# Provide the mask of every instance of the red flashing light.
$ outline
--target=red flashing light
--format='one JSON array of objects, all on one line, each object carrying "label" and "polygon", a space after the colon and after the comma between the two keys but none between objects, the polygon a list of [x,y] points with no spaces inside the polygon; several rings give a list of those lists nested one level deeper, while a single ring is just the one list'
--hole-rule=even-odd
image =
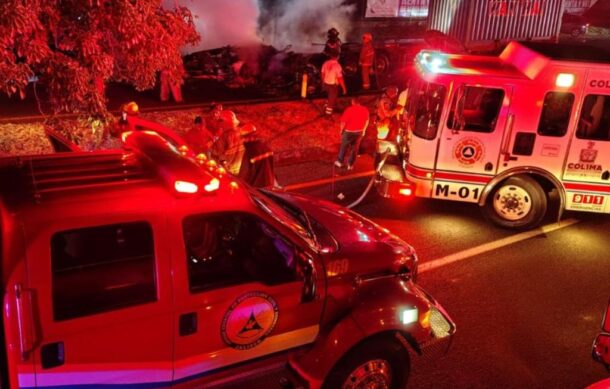
[{"label": "red flashing light", "polygon": [[[177,192],[182,193],[186,193],[190,194],[197,193],[198,189],[199,189],[197,185],[197,184],[191,182],[179,180],[175,180],[174,187]],[[206,185],[206,189],[207,191],[207,187]]]},{"label": "red flashing light", "polygon": [[405,196],[407,197],[412,195],[412,189],[410,188],[400,188],[398,192],[400,196]]}]

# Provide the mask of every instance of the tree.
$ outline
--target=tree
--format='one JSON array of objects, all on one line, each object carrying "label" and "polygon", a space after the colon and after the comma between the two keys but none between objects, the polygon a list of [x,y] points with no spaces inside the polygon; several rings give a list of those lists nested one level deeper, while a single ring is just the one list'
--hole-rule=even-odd
[{"label": "tree", "polygon": [[48,91],[49,101],[54,113],[69,112],[84,114],[95,117],[103,117],[107,114],[103,86],[108,80],[133,84],[138,91],[154,87],[158,72],[165,68],[173,81],[181,81],[184,74],[180,49],[188,44],[195,44],[199,40],[190,11],[177,5],[173,10],[162,9],[160,0],[1,0],[0,5],[0,90],[9,95],[17,94],[24,98],[29,81],[36,77]]}]

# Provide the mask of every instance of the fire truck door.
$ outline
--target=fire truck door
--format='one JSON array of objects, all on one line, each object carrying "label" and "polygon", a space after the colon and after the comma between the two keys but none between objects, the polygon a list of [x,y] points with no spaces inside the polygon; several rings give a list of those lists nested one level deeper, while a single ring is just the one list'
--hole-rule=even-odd
[{"label": "fire truck door", "polygon": [[[177,306],[174,381],[188,382],[198,387],[217,377],[214,373],[244,362],[291,350],[313,342],[317,335],[323,304],[323,277],[314,256],[293,242],[273,220],[268,220],[258,215],[240,212],[219,213],[187,216],[172,231],[178,232],[174,239],[185,241],[174,257],[177,293]],[[317,291],[307,288],[316,285]]]},{"label": "fire truck door", "polygon": [[610,93],[592,87],[597,79],[605,79],[607,74],[591,74],[591,81],[587,84],[589,89],[585,93],[575,132],[569,150],[563,174],[563,179],[566,191],[566,203],[567,209],[597,212],[610,212],[610,166],[610,114]]},{"label": "fire truck door", "polygon": [[85,387],[106,384],[157,386],[170,383],[172,373],[171,351],[172,317],[169,275],[169,254],[165,242],[153,238],[165,235],[166,222],[164,216],[137,214],[129,218],[106,215],[103,209],[96,216],[94,211],[77,221],[66,216],[30,228],[27,253],[35,328],[33,356],[35,363],[35,375],[20,375],[21,387]]},{"label": "fire truck door", "polygon": [[512,87],[500,86],[461,85],[455,89],[451,98],[451,108],[441,133],[438,149],[432,197],[437,198],[471,202],[477,201],[485,184],[493,177],[498,168],[499,156],[510,106]]}]

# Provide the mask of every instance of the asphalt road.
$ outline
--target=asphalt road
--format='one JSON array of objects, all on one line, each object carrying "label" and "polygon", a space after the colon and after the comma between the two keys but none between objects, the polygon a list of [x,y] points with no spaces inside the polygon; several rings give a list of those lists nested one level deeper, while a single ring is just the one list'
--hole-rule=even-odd
[{"label": "asphalt road", "polygon": [[[610,295],[610,245],[607,238],[610,228],[610,215],[567,213],[559,225],[551,220],[549,225],[555,231],[524,234],[497,228],[484,220],[477,206],[439,200],[413,199],[398,205],[370,193],[355,210],[391,230],[415,247],[420,258],[420,284],[439,300],[457,323],[458,330],[451,348],[446,356],[432,361],[414,356],[409,388],[583,388],[610,375],[591,359],[591,344],[600,327],[601,319]],[[367,177],[298,189],[302,192],[333,199],[340,193],[347,197],[341,202],[346,204],[357,198],[367,182]]]}]

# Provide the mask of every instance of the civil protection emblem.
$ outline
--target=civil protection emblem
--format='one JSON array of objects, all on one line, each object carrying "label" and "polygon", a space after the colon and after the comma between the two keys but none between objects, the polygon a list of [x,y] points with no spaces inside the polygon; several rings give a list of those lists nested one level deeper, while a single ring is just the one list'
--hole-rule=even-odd
[{"label": "civil protection emblem", "polygon": [[279,314],[279,309],[275,300],[270,296],[263,292],[254,291],[239,296],[231,305],[225,314],[221,326],[221,335],[225,343],[231,347],[240,350],[245,350],[253,348],[262,342],[273,330],[277,322]]},{"label": "civil protection emblem", "polygon": [[587,148],[586,149],[582,149],[580,153],[580,162],[587,163],[594,163],[598,153],[598,150],[593,149],[593,148],[595,144],[594,142],[588,142]]}]

